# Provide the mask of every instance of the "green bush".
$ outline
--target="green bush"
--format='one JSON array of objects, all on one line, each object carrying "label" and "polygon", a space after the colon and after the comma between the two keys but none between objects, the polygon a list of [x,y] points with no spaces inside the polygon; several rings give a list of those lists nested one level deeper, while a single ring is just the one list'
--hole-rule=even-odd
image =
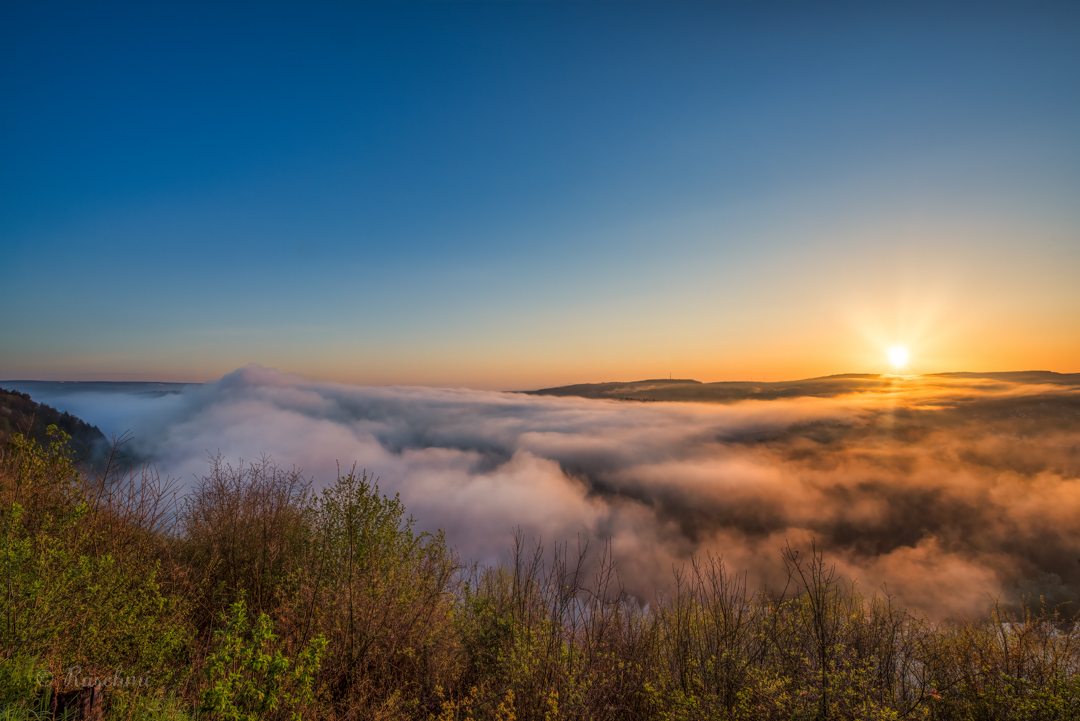
[{"label": "green bush", "polygon": [[219,460],[177,509],[156,477],[106,472],[88,478],[72,461],[65,435],[52,427],[47,447],[16,436],[0,461],[0,719],[46,718],[55,687],[38,683],[46,670],[60,680],[72,665],[92,676],[141,675],[154,685],[106,688],[106,717],[117,721],[284,718],[436,719],[440,721],[549,721],[592,720],[720,721],[786,719],[991,721],[1080,718],[1080,626],[1045,609],[1012,615],[995,606],[984,619],[936,624],[910,614],[887,597],[866,595],[837,575],[817,551],[784,553],[790,583],[782,593],[754,592],[718,558],[697,559],[675,573],[670,590],[643,606],[620,588],[610,552],[568,554],[566,546],[528,548],[517,533],[511,563],[494,568],[461,568],[442,535],[418,532],[398,497],[386,497],[368,476],[350,471],[319,495],[298,471],[282,471],[268,461],[232,468]]},{"label": "green bush", "polygon": [[312,680],[327,642],[321,635],[312,640],[294,660],[290,660],[278,646],[272,623],[266,614],[260,614],[253,627],[248,620],[245,605],[242,600],[232,604],[223,628],[215,634],[214,650],[206,661],[207,684],[201,694],[199,711],[210,718],[225,721],[254,721],[288,711],[295,720],[301,717],[295,710],[312,702]]},{"label": "green bush", "polygon": [[164,592],[158,582],[160,564],[135,548],[117,556],[102,535],[101,515],[109,510],[96,507],[67,449],[67,435],[50,426],[51,443],[46,448],[17,435],[12,442],[9,468],[0,491],[5,498],[0,510],[0,573],[6,574],[5,600],[0,617],[0,654],[7,658],[19,655],[34,655],[59,674],[62,669],[78,666],[99,676],[118,668],[160,672],[183,650],[189,635],[182,621],[182,599]]},{"label": "green bush", "polygon": [[303,572],[298,575],[299,596],[290,613],[300,640],[318,631],[330,642],[318,682],[321,696],[327,704],[343,712],[353,707],[373,714],[407,705],[412,714],[432,700],[435,686],[445,681],[453,665],[452,588],[457,565],[441,534],[417,533],[399,498],[385,497],[367,476],[354,471],[342,476],[312,503],[312,538]]}]

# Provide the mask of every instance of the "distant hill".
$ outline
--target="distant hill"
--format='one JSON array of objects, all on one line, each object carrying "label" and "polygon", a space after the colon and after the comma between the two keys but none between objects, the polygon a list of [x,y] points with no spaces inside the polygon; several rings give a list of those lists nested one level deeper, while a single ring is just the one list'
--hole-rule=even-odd
[{"label": "distant hill", "polygon": [[1080,373],[1063,374],[1050,371],[1016,371],[1014,372],[985,372],[981,373],[965,372],[957,372],[933,374],[927,374],[922,377],[928,378],[962,378],[996,380],[1014,383],[1035,383],[1080,386]]},{"label": "distant hill", "polygon": [[49,381],[27,380],[0,380],[0,387],[16,390],[30,394],[34,397],[56,399],[66,396],[90,393],[116,394],[120,393],[145,397],[157,397],[181,393],[186,387],[198,384],[182,383],[130,381]]},{"label": "distant hill", "polygon": [[[730,402],[752,399],[766,400],[801,397],[827,397],[851,393],[883,391],[906,381],[902,376],[872,374],[840,374],[830,376],[793,381],[763,382],[740,381],[705,383],[688,379],[664,379],[572,385],[524,392],[533,395],[563,396],[632,401],[665,401]],[[993,380],[998,382],[1052,384],[1080,387],[1080,374],[1063,374],[1046,371],[1023,371],[1019,372],[927,374],[919,377],[926,380],[956,378]]]},{"label": "distant hill", "polygon": [[71,446],[79,459],[93,462],[107,452],[109,444],[103,433],[97,428],[66,412],[61,412],[50,406],[33,401],[29,394],[0,389],[0,447],[5,447],[14,434],[21,433],[43,444],[48,444],[47,426],[54,425],[72,437]]}]

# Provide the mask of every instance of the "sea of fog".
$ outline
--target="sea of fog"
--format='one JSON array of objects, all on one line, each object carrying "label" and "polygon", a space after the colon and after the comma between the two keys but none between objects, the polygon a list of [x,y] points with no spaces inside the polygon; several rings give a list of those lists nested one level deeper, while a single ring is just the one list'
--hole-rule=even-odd
[{"label": "sea of fog", "polygon": [[670,582],[673,567],[687,563],[693,554],[722,554],[729,568],[748,572],[750,585],[783,584],[780,550],[787,544],[806,549],[812,542],[868,593],[885,587],[903,603],[934,616],[981,613],[995,596],[1011,602],[1028,593],[1055,603],[1080,601],[1080,398],[1076,386],[968,378],[914,378],[889,391],[728,403],[641,403],[423,387],[367,387],[317,382],[252,365],[207,384],[0,382],[98,426],[107,435],[131,431],[130,452],[185,485],[197,483],[215,454],[236,465],[269,456],[280,466],[301,468],[320,489],[354,465],[378,477],[382,492],[399,494],[421,529],[442,529],[464,560],[504,561],[514,528],[547,543],[588,541],[595,550],[610,541],[622,583],[645,600]]}]

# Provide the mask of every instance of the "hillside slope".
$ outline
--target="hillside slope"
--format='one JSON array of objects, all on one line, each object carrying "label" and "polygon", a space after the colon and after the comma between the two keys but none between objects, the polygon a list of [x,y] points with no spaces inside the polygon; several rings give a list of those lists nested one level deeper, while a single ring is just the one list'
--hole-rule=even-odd
[{"label": "hillside slope", "polygon": [[46,430],[49,425],[55,425],[71,436],[70,446],[78,458],[92,462],[106,452],[109,444],[103,433],[97,428],[66,412],[61,412],[50,406],[33,401],[30,395],[0,388],[0,447],[5,447],[14,434],[19,433],[29,436],[42,445],[47,445],[48,441]]}]

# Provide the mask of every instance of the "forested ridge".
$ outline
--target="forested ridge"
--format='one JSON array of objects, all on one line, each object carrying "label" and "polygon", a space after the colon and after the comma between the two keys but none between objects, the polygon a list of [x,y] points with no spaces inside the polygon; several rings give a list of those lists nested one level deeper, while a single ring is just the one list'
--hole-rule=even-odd
[{"label": "forested ridge", "polygon": [[69,447],[80,459],[96,459],[108,451],[108,442],[104,434],[96,427],[67,412],[62,412],[48,405],[35,402],[29,394],[6,390],[0,386],[0,445],[6,447],[16,433],[22,434],[41,444],[48,444],[47,428],[52,425],[70,436]]}]

